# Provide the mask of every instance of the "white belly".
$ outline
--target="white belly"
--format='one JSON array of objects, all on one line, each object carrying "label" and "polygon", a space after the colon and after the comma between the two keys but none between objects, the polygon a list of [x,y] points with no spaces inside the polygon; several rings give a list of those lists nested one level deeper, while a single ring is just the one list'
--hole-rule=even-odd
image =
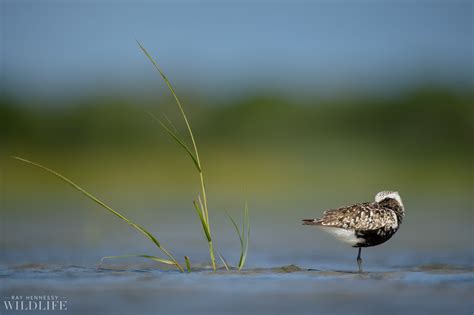
[{"label": "white belly", "polygon": [[327,227],[321,226],[322,229],[329,233],[333,235],[338,239],[343,242],[352,245],[350,246],[354,246],[359,243],[363,243],[365,239],[359,238],[357,237],[354,230],[351,230],[333,227]]}]

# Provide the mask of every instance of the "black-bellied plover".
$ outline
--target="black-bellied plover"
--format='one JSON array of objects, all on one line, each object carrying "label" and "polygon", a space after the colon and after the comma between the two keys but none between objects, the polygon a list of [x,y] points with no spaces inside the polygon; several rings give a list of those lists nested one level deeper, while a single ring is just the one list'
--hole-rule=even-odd
[{"label": "black-bellied plover", "polygon": [[331,233],[344,242],[348,243],[353,247],[358,248],[358,252],[357,261],[360,273],[362,270],[361,248],[379,245],[390,239],[397,231],[404,218],[405,213],[403,204],[400,196],[398,192],[390,191],[383,191],[376,194],[375,198],[375,202],[367,202],[325,211],[320,219],[307,219],[303,220],[303,225],[316,225]]}]

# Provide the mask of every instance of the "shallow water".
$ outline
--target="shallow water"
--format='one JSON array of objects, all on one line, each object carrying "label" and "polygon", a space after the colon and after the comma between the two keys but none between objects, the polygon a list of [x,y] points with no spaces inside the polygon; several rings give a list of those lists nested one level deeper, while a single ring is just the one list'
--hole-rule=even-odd
[{"label": "shallow water", "polygon": [[[156,234],[180,262],[185,254],[189,256],[195,269],[190,273],[182,274],[172,269],[162,270],[163,266],[139,259],[109,260],[98,270],[97,263],[103,255],[142,254],[159,255],[158,251],[141,235],[118,220],[112,220],[108,214],[90,208],[87,199],[81,212],[41,205],[39,212],[34,207],[27,216],[22,203],[8,202],[10,211],[0,213],[0,300],[0,315],[16,313],[5,309],[4,302],[13,296],[57,295],[67,301],[68,314],[252,314],[474,314],[474,276],[472,226],[472,214],[467,205],[453,209],[442,217],[445,203],[436,203],[431,207],[411,205],[415,211],[406,220],[398,233],[388,242],[380,246],[364,249],[362,253],[365,273],[358,275],[356,260],[357,250],[335,241],[329,234],[314,228],[302,226],[299,219],[314,213],[293,213],[283,210],[292,208],[284,204],[279,211],[257,207],[252,213],[251,239],[247,263],[243,272],[219,270],[211,273],[208,266],[200,266],[198,262],[208,262],[209,258],[205,240],[195,218],[183,211],[133,213],[133,217]],[[235,264],[239,257],[239,243],[225,215],[217,212],[213,218],[216,251],[223,253],[231,264]],[[51,213],[45,214],[43,209],[50,209]]]},{"label": "shallow water", "polygon": [[[212,272],[200,267],[189,274],[170,270],[158,270],[152,266],[140,265],[123,265],[119,267],[97,267],[28,264],[0,267],[0,292],[4,300],[13,295],[57,295],[66,300],[69,314],[244,314],[381,314],[472,314],[474,307],[472,300],[474,289],[474,268],[449,265],[424,265],[409,267],[398,270],[358,273],[348,270],[321,270],[307,269],[293,265],[281,267],[248,269],[242,272],[220,270]],[[3,308],[1,314],[14,314]]]}]

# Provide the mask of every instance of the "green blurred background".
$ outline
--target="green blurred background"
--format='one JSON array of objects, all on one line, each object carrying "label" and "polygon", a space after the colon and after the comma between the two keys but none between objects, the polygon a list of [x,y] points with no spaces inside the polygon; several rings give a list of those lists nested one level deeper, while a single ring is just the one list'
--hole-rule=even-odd
[{"label": "green blurred background", "polygon": [[[201,149],[205,170],[209,177],[209,185],[220,191],[215,195],[241,194],[281,199],[321,193],[350,194],[354,196],[390,187],[422,193],[441,192],[448,194],[468,194],[470,190],[472,147],[471,142],[473,119],[470,94],[436,87],[419,86],[390,97],[351,97],[347,99],[318,99],[317,96],[303,100],[268,94],[253,94],[209,104],[194,97],[184,97],[184,102]],[[189,196],[188,185],[197,181],[192,163],[187,156],[145,112],[150,111],[158,115],[164,113],[186,137],[186,130],[171,99],[157,98],[136,104],[131,100],[111,96],[84,99],[70,106],[49,108],[38,103],[33,107],[4,100],[1,107],[3,155],[3,165],[16,163],[4,159],[11,155],[17,155],[38,161],[66,172],[79,172],[81,179],[86,178],[108,190],[122,189],[144,191],[158,190],[178,196]],[[11,179],[17,184],[21,194],[27,189],[35,191],[47,187],[23,176],[39,178],[32,169],[16,165],[15,170],[18,174]],[[158,93],[167,94],[163,88]]]},{"label": "green blurred background", "polygon": [[[330,3],[226,4],[204,2],[202,6],[168,3],[75,4],[43,3],[3,1],[2,13],[2,95],[0,99],[1,243],[4,262],[31,261],[93,261],[106,254],[121,254],[126,247],[147,248],[141,238],[49,175],[9,158],[14,154],[54,168],[160,234],[179,252],[199,248],[194,255],[206,260],[206,248],[190,202],[199,193],[198,178],[188,157],[145,112],[167,116],[184,136],[186,131],[168,90],[133,41],[140,38],[163,67],[181,97],[197,139],[208,185],[210,209],[222,247],[237,246],[223,211],[239,216],[245,200],[249,202],[254,230],[252,248],[264,263],[289,256],[328,259],[322,252],[335,245],[329,238],[300,226],[300,219],[319,215],[324,209],[372,199],[377,191],[398,190],[404,199],[408,215],[404,232],[391,246],[408,251],[410,258],[472,263],[472,162],[473,152],[472,11],[470,2],[411,4],[396,2],[382,5],[364,1],[360,6]],[[394,263],[407,263],[403,254]],[[430,254],[416,256],[421,248]]]}]

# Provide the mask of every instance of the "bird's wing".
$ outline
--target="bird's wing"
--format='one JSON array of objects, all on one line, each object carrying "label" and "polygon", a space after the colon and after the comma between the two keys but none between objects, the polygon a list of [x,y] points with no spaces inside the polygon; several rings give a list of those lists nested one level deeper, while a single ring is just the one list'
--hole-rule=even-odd
[{"label": "bird's wing", "polygon": [[324,226],[341,228],[355,230],[374,230],[387,225],[397,225],[396,216],[392,212],[382,208],[379,204],[374,202],[375,203],[362,203],[325,211],[320,219],[315,220],[316,224]]}]

